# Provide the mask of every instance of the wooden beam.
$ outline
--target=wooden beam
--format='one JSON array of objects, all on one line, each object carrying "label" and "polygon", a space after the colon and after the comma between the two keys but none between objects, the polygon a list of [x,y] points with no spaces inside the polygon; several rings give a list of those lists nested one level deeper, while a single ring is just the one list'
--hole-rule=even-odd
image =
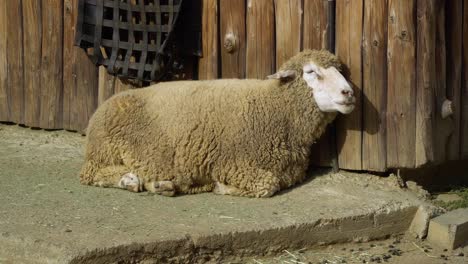
[{"label": "wooden beam", "polygon": [[337,1],[336,10],[336,54],[346,66],[345,74],[353,88],[356,99],[356,106],[352,113],[348,115],[339,115],[336,122],[337,130],[337,136],[338,162],[341,169],[362,170],[362,106],[361,102],[362,92],[362,50],[361,46],[363,22],[363,0],[355,0],[353,1]]},{"label": "wooden beam", "polygon": [[384,171],[387,169],[386,162],[386,118],[385,114],[386,108],[387,84],[387,34],[388,0],[365,0],[364,13],[363,46],[363,131],[362,153],[363,170],[380,171]]},{"label": "wooden beam", "polygon": [[24,78],[25,92],[24,119],[25,125],[33,127],[40,127],[40,101],[41,83],[37,81],[41,79],[41,60],[42,26],[42,22],[41,1],[29,0],[24,0],[22,5],[23,11],[23,41],[24,63]]},{"label": "wooden beam", "polygon": [[263,79],[274,72],[275,68],[275,53],[273,52],[275,45],[275,33],[274,4],[273,0],[248,0],[247,7],[247,41],[246,54],[246,77]]},{"label": "wooden beam", "polygon": [[199,61],[199,79],[215,79],[219,78],[218,65],[218,6],[217,0],[203,0],[202,3],[202,57]]},{"label": "wooden beam", "polygon": [[220,13],[219,11],[220,19],[220,40],[222,44],[221,51],[221,60],[222,78],[245,78],[246,64],[246,10],[245,1],[220,0]]},{"label": "wooden beam", "polygon": [[0,1],[0,121],[10,121],[9,112],[10,112],[9,108],[8,91],[9,93],[8,82],[8,63],[7,59],[8,53],[7,45],[8,29],[8,1]]},{"label": "wooden beam", "polygon": [[436,88],[436,76],[437,74],[435,66],[436,38],[436,5],[435,0],[418,0],[417,5],[417,68],[416,114],[416,139],[415,144],[416,158],[415,156],[416,167],[422,166],[434,161],[434,139],[433,135],[434,117],[435,112],[434,105],[434,92]]},{"label": "wooden beam", "polygon": [[462,91],[461,122],[461,129],[462,129],[460,137],[461,137],[461,159],[468,159],[468,0],[464,0],[463,5],[463,41],[462,74]]},{"label": "wooden beam", "polygon": [[293,56],[300,52],[301,48],[302,22],[302,0],[275,0],[276,22],[276,68],[279,69],[281,65]]},{"label": "wooden beam", "polygon": [[42,33],[41,70],[41,76],[40,80],[41,86],[41,98],[40,127],[49,129],[62,128],[62,101],[61,97],[63,92],[62,86],[63,64],[62,60],[63,52],[63,1],[59,0],[41,0],[43,6],[42,11]]},{"label": "wooden beam", "polygon": [[9,120],[18,124],[24,124],[24,82],[23,75],[24,77],[23,58],[23,39],[22,34],[23,30],[22,25],[22,0],[7,0],[7,18],[8,22],[7,31],[7,57],[8,87],[9,113]]},{"label": "wooden beam", "polygon": [[415,168],[415,133],[416,122],[415,118],[416,102],[415,98],[416,92],[416,75],[414,74],[416,65],[415,51],[416,43],[415,12],[416,4],[416,0],[389,0],[388,43],[388,83],[387,106],[387,163],[388,167],[399,168]]},{"label": "wooden beam", "polygon": [[460,138],[461,98],[461,73],[462,59],[463,9],[463,2],[459,0],[460,1],[446,1],[446,29],[447,43],[447,65],[447,98],[452,101],[453,110],[453,115],[450,117],[453,122],[453,131],[448,143],[448,160],[456,160],[460,158]]}]

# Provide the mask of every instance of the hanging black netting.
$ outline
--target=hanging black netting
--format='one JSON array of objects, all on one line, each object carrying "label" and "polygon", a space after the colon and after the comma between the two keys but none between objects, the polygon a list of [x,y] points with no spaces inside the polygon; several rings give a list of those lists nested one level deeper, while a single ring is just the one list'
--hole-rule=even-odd
[{"label": "hanging black netting", "polygon": [[[172,66],[176,52],[177,46],[175,40],[180,38],[175,36],[174,30],[176,26],[182,6],[183,0],[79,0],[77,25],[76,30],[76,45],[87,50],[88,54],[96,64],[105,66],[110,74],[129,79],[134,79],[144,81],[155,81],[161,78]],[[198,32],[199,24],[183,25],[182,32]],[[199,48],[200,34],[195,34],[197,38],[191,41],[196,50],[192,54],[197,55]],[[201,16],[190,10],[186,10],[188,17],[196,17]],[[186,28],[195,27],[192,30]]]}]

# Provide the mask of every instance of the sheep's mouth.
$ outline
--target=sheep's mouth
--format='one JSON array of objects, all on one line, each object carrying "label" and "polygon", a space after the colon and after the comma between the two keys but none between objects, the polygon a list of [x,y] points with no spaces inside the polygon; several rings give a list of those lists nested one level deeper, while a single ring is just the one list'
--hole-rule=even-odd
[{"label": "sheep's mouth", "polygon": [[353,101],[335,101],[334,103],[338,105],[346,106],[350,107],[348,106],[354,106],[355,104],[355,100],[351,100]]}]

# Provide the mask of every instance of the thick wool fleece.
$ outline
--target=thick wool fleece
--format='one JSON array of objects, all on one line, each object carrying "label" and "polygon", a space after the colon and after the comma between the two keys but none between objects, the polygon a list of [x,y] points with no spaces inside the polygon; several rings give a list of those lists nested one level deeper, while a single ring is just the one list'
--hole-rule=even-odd
[{"label": "thick wool fleece", "polygon": [[147,88],[127,91],[114,96],[101,105],[91,119],[87,130],[86,160],[80,175],[81,183],[106,187],[115,186],[124,173],[134,172],[144,183],[169,180],[173,182],[178,193],[194,193],[212,190],[215,181],[241,189],[239,195],[254,196],[283,189],[303,180],[309,161],[310,147],[323,133],[327,125],[335,118],[336,113],[321,113],[314,100],[311,90],[302,78],[302,67],[306,62],[313,61],[323,67],[334,66],[339,69],[340,64],[336,57],[327,51],[312,51],[308,50],[297,55],[284,64],[280,69],[293,69],[298,73],[293,80],[282,82],[278,80],[246,80],[230,79],[203,81],[183,81],[160,83]]}]

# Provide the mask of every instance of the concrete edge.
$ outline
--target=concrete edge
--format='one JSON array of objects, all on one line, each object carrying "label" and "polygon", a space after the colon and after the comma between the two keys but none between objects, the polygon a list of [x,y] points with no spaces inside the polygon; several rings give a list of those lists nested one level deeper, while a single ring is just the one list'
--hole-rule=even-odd
[{"label": "concrete edge", "polygon": [[215,234],[207,236],[187,236],[183,239],[140,244],[136,243],[109,248],[97,249],[74,257],[69,263],[134,263],[138,262],[187,263],[194,263],[210,261],[225,261],[234,257],[244,257],[258,255],[270,255],[286,249],[297,249],[319,245],[356,241],[366,241],[386,238],[392,235],[404,234],[410,228],[414,217],[420,206],[412,205],[391,211],[383,210],[368,214],[336,219],[322,219],[309,223],[300,223],[284,227],[223,234]]}]

